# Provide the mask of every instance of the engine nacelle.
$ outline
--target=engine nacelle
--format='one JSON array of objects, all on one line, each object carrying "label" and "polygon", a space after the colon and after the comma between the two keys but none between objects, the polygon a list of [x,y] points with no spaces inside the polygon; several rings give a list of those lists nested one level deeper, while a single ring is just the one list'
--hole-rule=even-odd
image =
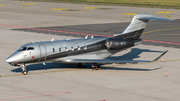
[{"label": "engine nacelle", "polygon": [[134,46],[134,41],[130,41],[125,39],[116,38],[112,38],[114,39],[108,39],[105,41],[105,45],[107,49],[112,50],[117,50],[126,48]]}]

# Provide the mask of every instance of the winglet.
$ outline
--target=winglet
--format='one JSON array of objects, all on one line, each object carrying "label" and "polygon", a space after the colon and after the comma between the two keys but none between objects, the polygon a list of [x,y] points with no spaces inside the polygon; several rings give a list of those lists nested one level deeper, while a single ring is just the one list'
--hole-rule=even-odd
[{"label": "winglet", "polygon": [[168,50],[166,51],[156,58],[152,61],[151,62],[157,61],[164,55],[168,52]]}]

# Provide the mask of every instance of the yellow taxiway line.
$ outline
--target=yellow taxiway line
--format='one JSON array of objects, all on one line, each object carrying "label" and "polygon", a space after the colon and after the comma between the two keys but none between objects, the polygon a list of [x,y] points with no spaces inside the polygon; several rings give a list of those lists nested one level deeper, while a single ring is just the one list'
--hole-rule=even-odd
[{"label": "yellow taxiway line", "polygon": [[[60,72],[71,71],[84,70],[82,69],[69,69],[67,70],[62,70],[52,71],[48,71],[35,73],[28,73],[28,75],[39,74],[51,73]],[[17,76],[21,76],[21,74],[16,74],[14,75],[3,75],[0,77],[8,77]]]},{"label": "yellow taxiway line", "polygon": [[154,12],[157,13],[175,13],[177,12],[169,11],[163,11],[159,12]]},{"label": "yellow taxiway line", "polygon": [[173,30],[180,29],[180,28],[171,28],[169,29],[163,29],[150,31],[142,33],[143,34],[151,33],[155,32],[164,31]]},{"label": "yellow taxiway line", "polygon": [[0,4],[0,6],[6,6],[8,5],[2,4]]},{"label": "yellow taxiway line", "polygon": [[[122,66],[126,66],[137,65],[146,64],[159,63],[163,63],[161,61],[157,61],[155,62],[151,62],[143,63],[131,64],[115,64],[111,66],[104,66],[107,67],[113,67]],[[169,62],[180,61],[180,59],[177,59],[173,60],[167,60],[164,62]]]},{"label": "yellow taxiway line", "polygon": [[122,13],[124,14],[120,14],[123,15],[136,15],[138,13]]},{"label": "yellow taxiway line", "polygon": [[34,3],[27,3],[25,4],[20,4],[23,5],[38,5]]},{"label": "yellow taxiway line", "polygon": [[145,36],[158,36],[167,35],[165,36],[172,35],[180,35],[180,34],[148,34],[150,35],[146,34],[148,35],[142,35]]}]

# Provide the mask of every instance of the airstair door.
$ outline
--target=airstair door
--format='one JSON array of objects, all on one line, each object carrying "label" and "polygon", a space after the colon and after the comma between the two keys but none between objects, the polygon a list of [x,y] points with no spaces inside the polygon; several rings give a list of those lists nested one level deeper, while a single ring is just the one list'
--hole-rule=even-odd
[{"label": "airstair door", "polygon": [[38,61],[45,61],[47,57],[47,55],[46,46],[42,44],[43,45],[39,45],[40,51],[40,60]]}]

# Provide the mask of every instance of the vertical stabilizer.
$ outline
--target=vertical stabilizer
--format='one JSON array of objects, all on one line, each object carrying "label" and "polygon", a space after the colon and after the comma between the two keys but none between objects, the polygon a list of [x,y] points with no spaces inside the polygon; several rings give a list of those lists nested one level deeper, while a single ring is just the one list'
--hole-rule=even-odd
[{"label": "vertical stabilizer", "polygon": [[117,38],[133,39],[139,39],[146,26],[148,22],[148,21],[152,19],[153,20],[171,20],[173,19],[158,18],[152,15],[146,14],[138,14],[134,16],[131,22],[127,28],[121,33],[119,34],[115,34],[114,37]]}]

